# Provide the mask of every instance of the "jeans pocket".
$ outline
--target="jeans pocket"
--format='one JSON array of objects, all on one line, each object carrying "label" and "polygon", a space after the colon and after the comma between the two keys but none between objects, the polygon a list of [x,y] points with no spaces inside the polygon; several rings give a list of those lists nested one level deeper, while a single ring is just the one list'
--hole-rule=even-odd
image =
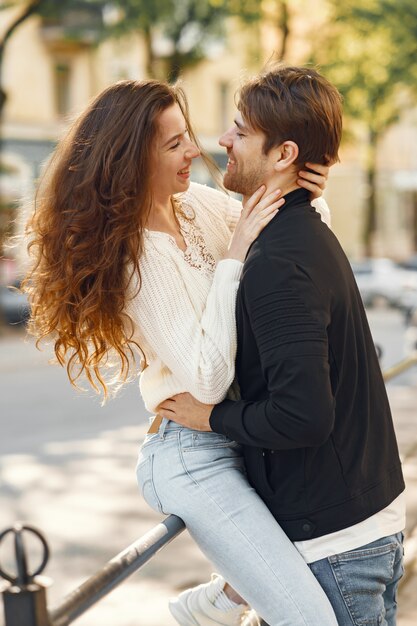
[{"label": "jeans pocket", "polygon": [[151,508],[157,512],[164,513],[161,503],[156,492],[153,477],[154,454],[150,454],[144,455],[141,449],[136,468],[136,472],[138,487],[144,499]]},{"label": "jeans pocket", "polygon": [[384,622],[386,610],[384,599],[384,595],[388,586],[393,582],[394,574],[394,566],[398,544],[386,538],[385,543],[382,539],[366,547],[329,557],[328,561],[346,606],[356,626],[379,626]]},{"label": "jeans pocket", "polygon": [[236,442],[228,438],[227,436],[213,432],[197,431],[188,431],[184,429],[181,434],[181,445],[183,452],[189,452],[215,449],[220,448],[227,448],[240,449],[240,445]]},{"label": "jeans pocket", "polygon": [[[179,442],[180,448],[180,455],[183,469],[191,480],[198,484],[200,481],[210,479],[215,481],[214,476],[222,475],[225,481],[226,472],[230,470],[234,471],[238,470],[245,474],[245,467],[242,453],[242,449],[240,445],[224,436],[213,433],[198,433],[199,437],[195,432],[184,429],[181,433]],[[211,437],[207,437],[203,435],[214,435]]]}]

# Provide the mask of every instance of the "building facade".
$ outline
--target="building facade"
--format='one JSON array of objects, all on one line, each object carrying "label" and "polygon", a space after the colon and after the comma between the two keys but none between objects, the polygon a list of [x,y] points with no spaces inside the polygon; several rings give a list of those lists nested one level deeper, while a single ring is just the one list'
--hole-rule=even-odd
[{"label": "building facade", "polygon": [[[37,16],[31,17],[16,30],[8,44],[4,60],[3,82],[7,97],[2,126],[2,169],[0,175],[3,196],[10,198],[30,194],[45,162],[71,121],[97,93],[113,82],[127,78],[142,79],[146,77],[146,57],[143,39],[138,33],[98,43],[97,21],[101,17],[94,15],[78,15],[84,26],[76,41],[65,36],[67,24],[48,22]],[[216,158],[221,166],[225,163],[224,153],[218,146],[217,139],[232,121],[235,106],[234,95],[242,78],[259,70],[263,64],[282,44],[278,30],[268,22],[244,27],[236,20],[228,20],[226,40],[220,40],[208,50],[206,60],[182,75],[183,85],[188,96],[192,118],[203,144]],[[378,232],[374,244],[375,254],[400,258],[410,254],[417,246],[417,114],[412,112],[387,134],[380,148],[378,178]],[[332,168],[325,196],[332,210],[333,227],[349,256],[358,258],[363,253],[362,234],[367,190],[362,165],[361,144],[344,146],[341,153],[341,163]],[[306,55],[306,43],[314,25],[301,14],[294,22],[291,39],[286,49],[286,59],[293,64],[302,63]],[[13,15],[13,9],[0,12],[0,27],[4,28]],[[197,180],[205,180],[206,174],[200,166],[194,171]]]}]

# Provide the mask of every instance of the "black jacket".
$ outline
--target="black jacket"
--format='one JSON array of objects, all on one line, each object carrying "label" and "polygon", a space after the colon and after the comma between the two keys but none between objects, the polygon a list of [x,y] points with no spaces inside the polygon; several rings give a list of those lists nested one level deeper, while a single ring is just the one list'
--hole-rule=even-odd
[{"label": "black jacket", "polygon": [[405,487],[388,400],[378,360],[363,306],[349,263],[337,239],[310,204],[307,191],[297,190],[287,195],[285,205],[260,235],[251,248],[245,262],[237,299],[238,348],[236,370],[242,399],[235,402],[226,400],[214,408],[210,419],[211,429],[243,444],[248,478],[292,541],[310,539],[354,525],[381,510],[393,501]]}]

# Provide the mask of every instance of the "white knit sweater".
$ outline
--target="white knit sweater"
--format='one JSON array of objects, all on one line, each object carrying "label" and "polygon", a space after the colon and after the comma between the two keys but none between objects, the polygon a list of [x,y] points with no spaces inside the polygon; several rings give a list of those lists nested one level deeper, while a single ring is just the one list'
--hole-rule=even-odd
[{"label": "white knit sweater", "polygon": [[[128,303],[127,311],[134,323],[136,340],[146,355],[147,366],[140,375],[140,389],[147,409],[153,413],[161,401],[175,394],[187,391],[203,403],[213,404],[223,401],[233,381],[236,348],[235,303],[242,265],[239,261],[228,259],[221,260],[227,249],[230,238],[241,211],[241,204],[223,193],[196,183],[191,183],[189,190],[179,197],[184,216],[179,216],[180,226],[187,248],[185,252],[179,249],[173,237],[165,233],[153,231],[145,231],[145,251],[140,261],[141,289]],[[329,224],[329,213],[326,202],[313,202]],[[137,290],[137,284],[132,284],[132,294]]]}]

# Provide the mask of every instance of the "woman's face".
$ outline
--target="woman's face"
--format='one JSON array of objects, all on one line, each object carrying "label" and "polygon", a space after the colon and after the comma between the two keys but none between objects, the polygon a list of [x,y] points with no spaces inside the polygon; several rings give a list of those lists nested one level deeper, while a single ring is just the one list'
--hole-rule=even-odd
[{"label": "woman's face", "polygon": [[186,122],[178,105],[174,104],[162,112],[158,119],[158,131],[152,165],[152,174],[151,187],[153,197],[163,202],[172,195],[187,190],[190,183],[190,172],[192,159],[198,157],[200,153],[197,147],[188,137]]}]

